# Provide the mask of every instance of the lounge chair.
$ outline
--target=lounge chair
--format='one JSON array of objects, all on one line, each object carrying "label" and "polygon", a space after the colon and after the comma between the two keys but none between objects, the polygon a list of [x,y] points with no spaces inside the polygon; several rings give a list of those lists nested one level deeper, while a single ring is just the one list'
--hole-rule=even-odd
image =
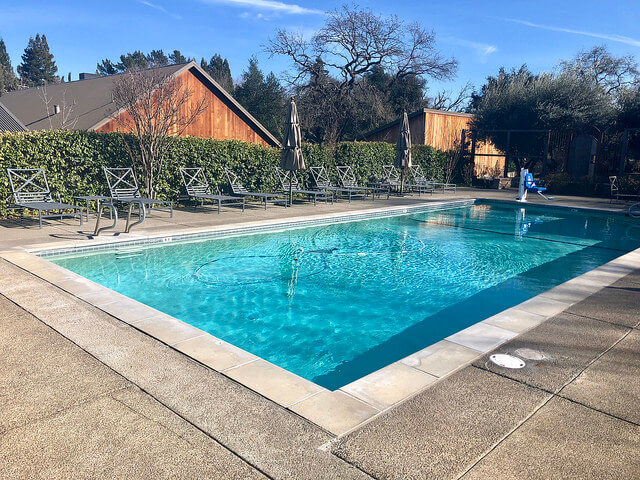
[{"label": "lounge chair", "polygon": [[282,194],[277,194],[261,192],[255,192],[247,190],[238,180],[238,176],[228,168],[225,168],[225,173],[234,195],[245,197],[252,197],[260,199],[261,203],[263,203],[265,211],[267,207],[267,203],[282,204],[286,207],[288,203],[286,196]]},{"label": "lounge chair", "polygon": [[[169,210],[171,218],[173,215],[173,202],[150,198],[142,197],[135,175],[132,168],[113,168],[103,167],[110,193],[111,201],[102,203],[102,207],[109,207],[113,214],[114,224],[109,227],[100,228],[99,225],[102,212],[98,212],[95,231],[94,235],[98,235],[101,230],[115,228],[117,224],[118,218],[116,207],[121,204],[129,205],[125,233],[128,233],[135,226],[142,223],[146,218],[147,208],[159,210]],[[131,216],[134,205],[138,205],[138,220],[131,224]]]},{"label": "lounge chair", "polygon": [[222,195],[216,186],[216,194],[212,193],[210,186],[202,168],[188,168],[180,167],[180,172],[188,195],[193,199],[199,201],[202,207],[205,201],[213,201],[217,203],[217,208],[218,214],[220,214],[222,204],[229,205],[241,205],[243,213],[245,206],[245,197]]},{"label": "lounge chair", "polygon": [[636,199],[640,199],[640,188],[636,194],[622,193],[619,192],[619,184],[617,176],[609,176],[610,194],[610,202],[611,204],[614,198],[617,200],[623,199],[624,201],[628,201]]},{"label": "lounge chair", "polygon": [[405,178],[404,186],[402,183],[401,174],[398,169],[398,168],[393,165],[382,165],[384,177],[378,184],[381,188],[398,191],[399,193],[403,185],[406,189],[408,187],[408,183]]},{"label": "lounge chair", "polygon": [[318,167],[314,166],[309,168],[310,170],[316,186],[317,190],[329,191],[334,192],[338,196],[342,195],[347,197],[350,204],[352,198],[364,198],[367,194],[367,190],[356,188],[349,188],[334,186],[329,178],[326,168],[323,166]]},{"label": "lounge chair", "polygon": [[286,171],[279,167],[276,167],[276,171],[282,188],[286,195],[288,194],[290,186],[289,182],[291,181],[291,192],[295,194],[301,194],[306,196],[313,201],[314,206],[317,205],[317,200],[323,200],[326,202],[330,200],[333,204],[333,193],[323,189],[310,190],[301,188],[296,175],[295,172]]},{"label": "lounge chair", "polygon": [[412,165],[409,170],[412,180],[408,187],[417,191],[419,195],[422,193],[429,193],[433,194],[436,187],[435,182],[426,179],[426,177],[420,165]]},{"label": "lounge chair", "polygon": [[[437,182],[433,180],[426,180],[424,173],[420,164],[410,168],[415,168],[415,170],[419,175],[423,181],[430,183],[435,189],[442,188],[443,192],[448,191],[452,191],[455,193],[457,190],[457,185],[452,183]],[[414,177],[415,179],[415,174]]]},{"label": "lounge chair", "polygon": [[357,182],[351,166],[337,166],[339,177],[343,187],[346,188],[359,189],[372,194],[372,199],[376,200],[374,195],[379,194],[386,193],[388,199],[390,195],[390,186],[382,187],[376,187],[360,186]]},{"label": "lounge chair", "polygon": [[[38,211],[39,227],[42,228],[42,218],[58,218],[62,219],[65,216],[79,217],[81,226],[83,223],[83,208],[76,205],[61,202],[59,194],[57,194],[58,201],[54,201],[48,183],[45,172],[43,168],[38,168],[34,169],[7,169],[15,205],[8,207],[15,209],[30,209]],[[47,213],[58,209],[60,213],[55,215],[47,215]],[[62,214],[63,210],[73,210],[73,213]]]}]

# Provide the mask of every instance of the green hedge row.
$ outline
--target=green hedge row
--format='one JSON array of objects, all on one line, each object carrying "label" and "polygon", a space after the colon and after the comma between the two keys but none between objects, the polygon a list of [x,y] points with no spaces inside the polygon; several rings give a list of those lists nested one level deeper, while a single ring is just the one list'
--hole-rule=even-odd
[{"label": "green hedge row", "polygon": [[[6,168],[16,168],[41,167],[45,168],[51,189],[59,193],[64,201],[72,201],[73,195],[106,194],[106,183],[102,166],[120,167],[130,165],[131,161],[124,142],[129,142],[135,152],[135,141],[132,136],[109,133],[101,133],[81,131],[44,131],[38,132],[0,134],[0,213],[6,216],[6,205],[11,193]],[[213,185],[217,183],[224,192],[228,189],[223,167],[231,167],[248,189],[277,190],[278,183],[274,167],[279,164],[280,154],[278,149],[245,142],[184,137],[176,140],[165,160],[163,172],[156,185],[159,198],[174,199],[183,192],[179,166],[202,166]],[[382,165],[393,163],[395,152],[394,145],[386,143],[360,142],[340,143],[333,148],[315,144],[304,144],[303,149],[307,166],[328,166],[337,183],[336,165],[352,165],[359,182],[365,183],[382,177]],[[427,175],[439,180],[443,178],[447,155],[428,146],[413,146],[414,163],[421,164]],[[300,178],[312,186],[309,170],[301,173]],[[142,184],[142,172],[138,171],[138,182]]]}]

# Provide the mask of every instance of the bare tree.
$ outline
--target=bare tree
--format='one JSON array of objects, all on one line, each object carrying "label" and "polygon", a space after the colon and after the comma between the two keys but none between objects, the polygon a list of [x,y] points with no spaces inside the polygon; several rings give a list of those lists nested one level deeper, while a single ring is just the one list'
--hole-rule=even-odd
[{"label": "bare tree", "polygon": [[393,15],[385,17],[355,6],[346,5],[329,13],[324,26],[309,40],[300,35],[281,29],[277,31],[275,38],[270,40],[266,50],[271,54],[289,56],[294,63],[297,73],[292,79],[294,83],[312,76],[317,68],[318,60],[326,67],[336,72],[342,89],[355,83],[376,66],[382,66],[399,78],[408,75],[425,75],[440,79],[451,78],[457,67],[456,59],[444,59],[435,48],[435,36],[415,22],[406,24]]},{"label": "bare tree", "polygon": [[[298,95],[308,95],[312,98],[322,98],[324,117],[322,128],[324,132],[322,140],[340,139],[347,123],[353,120],[367,83],[362,80],[380,69],[392,76],[392,81],[399,81],[412,76],[445,79],[454,77],[457,66],[456,60],[443,58],[435,48],[435,35],[415,22],[407,24],[394,15],[386,16],[375,14],[367,9],[356,6],[345,5],[340,8],[328,13],[323,27],[312,38],[306,38],[300,34],[282,29],[277,30],[274,38],[270,39],[265,49],[271,55],[283,55],[289,57],[293,64],[294,69],[287,79]],[[303,100],[299,106],[304,115],[308,115]]]},{"label": "bare tree", "polygon": [[469,81],[468,83],[463,86],[457,94],[450,91],[444,90],[437,92],[435,96],[428,98],[427,104],[428,108],[439,110],[454,111],[464,111],[468,106],[471,99],[471,95],[473,91],[473,87]]},{"label": "bare tree", "polygon": [[570,61],[561,62],[561,68],[566,71],[571,71],[583,76],[591,78],[595,83],[603,88],[607,94],[614,94],[626,88],[637,87],[640,83],[640,72],[638,63],[634,57],[630,55],[621,57],[616,57],[611,54],[605,45],[594,46],[591,50],[585,51],[580,51],[574,59]]},{"label": "bare tree", "polygon": [[124,73],[115,80],[112,95],[116,110],[112,116],[119,128],[119,132],[132,132],[136,137],[139,149],[139,156],[131,150],[126,142],[132,162],[140,162],[144,175],[144,182],[147,193],[152,199],[155,195],[155,181],[162,169],[164,157],[176,138],[184,133],[185,131],[208,106],[206,98],[192,99],[193,93],[185,83],[158,70],[146,70]]},{"label": "bare tree", "polygon": [[[52,130],[55,128],[73,130],[78,120],[78,116],[73,114],[77,103],[75,99],[69,103],[67,100],[67,93],[66,89],[62,91],[61,99],[59,104],[53,104],[54,100],[48,95],[46,84],[45,86],[38,87],[38,93],[44,105],[50,129]],[[59,114],[59,125],[54,125],[53,119]]]}]

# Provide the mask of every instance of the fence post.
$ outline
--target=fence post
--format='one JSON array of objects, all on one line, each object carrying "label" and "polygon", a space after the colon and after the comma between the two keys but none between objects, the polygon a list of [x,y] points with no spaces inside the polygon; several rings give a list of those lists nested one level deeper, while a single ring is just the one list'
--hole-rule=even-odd
[{"label": "fence post", "polygon": [[622,177],[624,175],[624,171],[626,166],[626,160],[627,150],[629,138],[629,129],[625,129],[624,134],[620,161],[619,166],[618,177]]},{"label": "fence post", "polygon": [[551,134],[551,130],[548,130],[545,139],[543,157],[542,173],[543,177],[546,174],[548,157],[549,155],[550,140]]},{"label": "fence post", "polygon": [[477,137],[477,131],[472,129],[471,155],[470,156],[471,162],[473,166],[473,173],[475,179],[476,168],[475,165],[475,153]]}]

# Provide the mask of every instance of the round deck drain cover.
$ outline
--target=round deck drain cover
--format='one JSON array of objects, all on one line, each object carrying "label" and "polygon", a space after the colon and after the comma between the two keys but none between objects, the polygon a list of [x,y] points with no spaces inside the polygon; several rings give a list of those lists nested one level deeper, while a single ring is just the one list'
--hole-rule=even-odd
[{"label": "round deck drain cover", "polygon": [[517,369],[523,368],[525,366],[525,362],[519,358],[511,355],[505,354],[495,354],[490,356],[490,360],[497,365],[504,368]]},{"label": "round deck drain cover", "polygon": [[520,357],[530,360],[540,361],[546,358],[542,352],[533,349],[527,348],[521,348],[514,351],[514,353]]}]

